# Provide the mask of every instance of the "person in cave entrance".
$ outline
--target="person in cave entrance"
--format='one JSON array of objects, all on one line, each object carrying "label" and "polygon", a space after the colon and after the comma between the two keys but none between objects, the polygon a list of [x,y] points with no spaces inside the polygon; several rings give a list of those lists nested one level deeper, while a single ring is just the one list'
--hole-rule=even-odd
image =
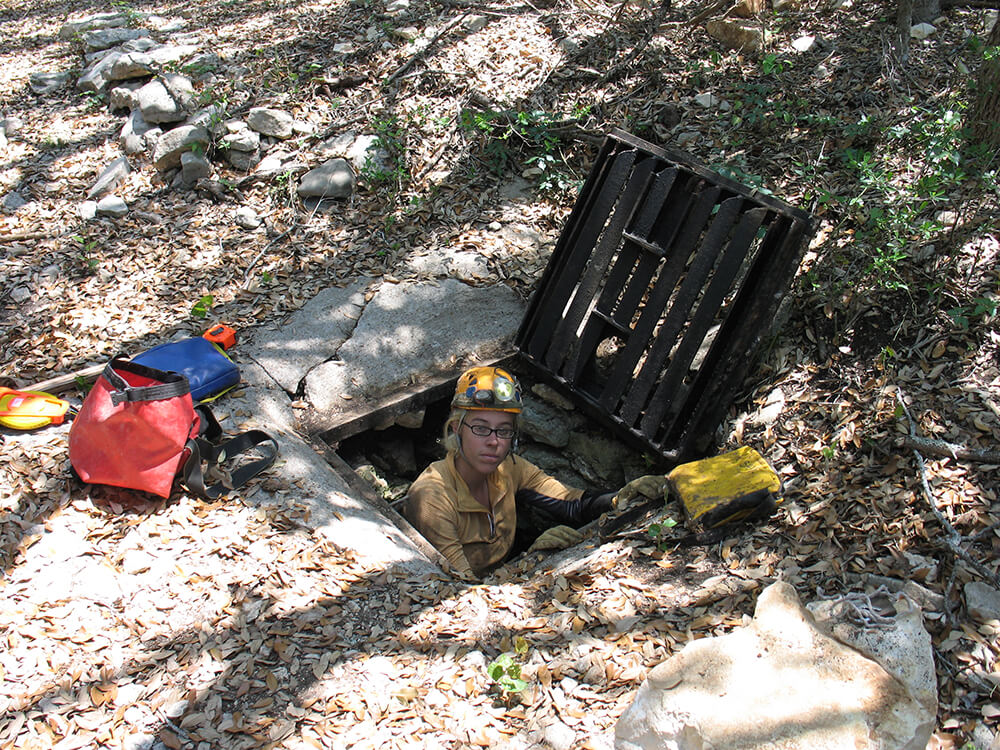
[{"label": "person in cave entrance", "polygon": [[445,458],[430,464],[410,486],[404,512],[410,523],[465,577],[479,577],[525,550],[564,549],[582,540],[578,528],[615,507],[616,492],[588,492],[565,485],[523,458],[515,455],[522,410],[521,389],[513,375],[498,367],[473,367],[459,378],[444,431]]}]

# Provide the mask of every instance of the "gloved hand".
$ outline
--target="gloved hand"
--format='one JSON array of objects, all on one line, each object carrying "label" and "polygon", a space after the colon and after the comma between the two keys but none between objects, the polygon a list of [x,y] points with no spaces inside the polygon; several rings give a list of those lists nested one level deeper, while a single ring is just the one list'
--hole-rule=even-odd
[{"label": "gloved hand", "polygon": [[637,497],[641,495],[653,499],[659,498],[665,499],[668,486],[668,481],[666,475],[647,475],[635,479],[627,483],[617,494],[612,503],[614,508],[620,509],[626,506]]},{"label": "gloved hand", "polygon": [[583,540],[583,535],[577,530],[569,526],[561,525],[546,530],[538,537],[530,547],[528,551],[531,552],[539,550],[558,550],[565,549],[578,543]]}]

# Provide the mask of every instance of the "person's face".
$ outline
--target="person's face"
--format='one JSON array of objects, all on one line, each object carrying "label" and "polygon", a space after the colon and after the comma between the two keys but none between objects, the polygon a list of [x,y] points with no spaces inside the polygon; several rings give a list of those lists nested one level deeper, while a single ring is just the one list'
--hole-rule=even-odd
[{"label": "person's face", "polygon": [[[493,472],[510,452],[512,437],[500,438],[494,430],[513,431],[515,423],[514,414],[497,411],[476,411],[468,412],[460,428],[461,450],[460,457],[475,471],[485,476]],[[476,435],[475,430],[483,431],[490,430],[488,435]]]}]

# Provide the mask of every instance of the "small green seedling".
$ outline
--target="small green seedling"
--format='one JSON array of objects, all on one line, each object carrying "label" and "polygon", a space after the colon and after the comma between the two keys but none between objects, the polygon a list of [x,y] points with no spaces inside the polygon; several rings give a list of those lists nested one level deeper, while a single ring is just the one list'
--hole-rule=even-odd
[{"label": "small green seedling", "polygon": [[214,303],[214,295],[203,295],[195,304],[191,309],[191,316],[198,318],[203,318],[207,317],[208,312],[212,307]]},{"label": "small green seedling", "polygon": [[658,548],[662,551],[666,551],[670,546],[669,539],[665,538],[664,532],[676,526],[678,522],[670,516],[661,521],[652,523],[648,528],[647,532],[650,538],[656,542]]},{"label": "small green seedling", "polygon": [[488,677],[492,680],[493,686],[498,687],[505,701],[511,701],[513,697],[519,694],[527,688],[528,684],[521,676],[521,665],[518,660],[526,654],[528,649],[528,642],[522,637],[518,636],[514,641],[515,654],[503,653],[488,665],[486,669]]}]

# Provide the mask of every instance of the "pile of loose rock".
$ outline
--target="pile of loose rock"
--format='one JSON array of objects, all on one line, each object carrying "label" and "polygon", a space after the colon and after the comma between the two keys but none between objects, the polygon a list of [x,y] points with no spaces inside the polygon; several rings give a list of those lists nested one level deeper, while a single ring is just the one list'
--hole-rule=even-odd
[{"label": "pile of loose rock", "polygon": [[[184,190],[214,176],[217,166],[265,177],[304,172],[296,188],[300,197],[311,202],[349,197],[357,187],[357,174],[366,169],[386,170],[390,158],[375,136],[344,132],[319,143],[314,152],[322,162],[310,171],[294,139],[313,136],[314,125],[299,120],[285,110],[242,101],[210,101],[221,75],[239,76],[240,68],[227,66],[217,53],[203,51],[194,36],[183,33],[180,26],[160,17],[121,13],[101,13],[69,21],[60,29],[60,38],[79,40],[84,50],[84,69],[75,82],[78,92],[104,97],[112,111],[126,115],[118,140],[124,154],[103,169],[80,209],[82,218],[123,216],[129,211],[126,199],[114,193],[131,170],[146,159],[171,186]],[[39,97],[51,94],[73,80],[69,72],[38,72],[30,77],[30,86]],[[255,211],[241,211],[236,221],[247,229],[257,228],[261,222]],[[245,114],[242,118],[231,117],[229,108],[233,106]],[[138,18],[148,27],[132,28],[127,25]]]}]

